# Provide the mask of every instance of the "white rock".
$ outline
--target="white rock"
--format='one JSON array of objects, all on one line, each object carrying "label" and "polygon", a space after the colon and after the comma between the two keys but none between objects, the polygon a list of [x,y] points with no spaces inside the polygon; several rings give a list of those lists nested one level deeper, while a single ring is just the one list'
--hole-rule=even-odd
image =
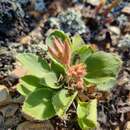
[{"label": "white rock", "polygon": [[115,26],[108,26],[108,29],[111,35],[112,43],[112,45],[114,45],[118,44],[118,40],[119,40],[121,33],[120,28],[119,28]]},{"label": "white rock", "polygon": [[99,5],[100,1],[101,0],[85,0],[90,4],[91,4],[95,6]]},{"label": "white rock", "polygon": [[111,31],[110,32],[116,35],[120,35],[121,33],[120,28],[115,26],[110,26],[107,28]]}]

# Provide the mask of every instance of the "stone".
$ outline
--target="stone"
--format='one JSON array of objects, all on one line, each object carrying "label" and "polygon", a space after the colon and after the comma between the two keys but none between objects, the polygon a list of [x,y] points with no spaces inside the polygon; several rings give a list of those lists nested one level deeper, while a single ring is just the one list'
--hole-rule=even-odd
[{"label": "stone", "polygon": [[0,130],[5,130],[5,128],[4,119],[2,115],[0,113]]},{"label": "stone", "polygon": [[15,130],[54,130],[54,129],[51,123],[50,122],[50,121],[39,122],[35,123],[37,122],[31,122],[27,121],[22,123],[17,127],[17,129]]},{"label": "stone", "polygon": [[33,31],[29,33],[29,35],[21,37],[20,39],[20,43],[25,44],[37,43],[43,40],[42,29],[44,26],[44,22],[45,22],[44,18],[40,20],[42,21],[39,22],[39,26],[37,27],[33,30],[31,30]]},{"label": "stone", "polygon": [[120,37],[121,32],[120,28],[119,28],[115,26],[109,26],[108,28],[110,32],[111,32],[116,35],[119,35]]},{"label": "stone", "polygon": [[[23,120],[22,115],[19,111],[18,113],[11,117],[5,119],[5,128],[8,130],[9,128],[13,128],[18,126],[18,123],[19,125],[22,120]],[[0,128],[0,130],[1,130],[1,129]],[[3,129],[2,128],[2,130],[3,130]]]},{"label": "stone", "polygon": [[53,2],[51,2],[48,8],[48,11],[51,16],[55,16],[59,13],[63,11],[63,7],[64,9],[66,7],[66,3],[68,4],[70,2],[64,2],[66,0],[56,0]]},{"label": "stone", "polygon": [[117,84],[120,86],[122,86],[129,82],[129,76],[128,72],[124,71],[125,72],[122,72],[121,76],[119,78]]},{"label": "stone", "polygon": [[121,32],[120,28],[119,28],[115,26],[108,26],[108,29],[110,33],[112,41],[112,45],[114,46],[117,45],[118,42],[121,34]]},{"label": "stone", "polygon": [[15,116],[15,114],[19,107],[19,105],[15,104],[10,104],[2,108],[0,108],[0,112],[2,113],[5,118],[10,117],[12,117],[14,114]]},{"label": "stone", "polygon": [[116,127],[115,130],[120,130],[120,128],[118,127]]},{"label": "stone", "polygon": [[130,121],[128,121],[126,125],[126,130],[130,130]]},{"label": "stone", "polygon": [[122,13],[125,13],[130,15],[130,4],[128,4],[122,11]]},{"label": "stone", "polygon": [[12,100],[13,103],[23,104],[23,103],[25,99],[21,94],[19,97],[14,97]]},{"label": "stone", "polygon": [[31,0],[17,0],[19,3],[25,6],[27,5],[27,3]]},{"label": "stone", "polygon": [[45,10],[46,8],[44,0],[36,0],[35,3],[35,10],[41,12]]},{"label": "stone", "polygon": [[129,21],[123,31],[126,35],[128,33],[129,35],[130,31],[130,23]]},{"label": "stone", "polygon": [[92,4],[94,6],[95,6],[99,5],[100,1],[98,0],[87,0],[87,3]]},{"label": "stone", "polygon": [[2,85],[0,85],[0,106],[7,104],[11,101],[11,97],[10,97],[8,89],[4,86]]},{"label": "stone", "polygon": [[127,112],[127,120],[130,121],[130,112]]}]

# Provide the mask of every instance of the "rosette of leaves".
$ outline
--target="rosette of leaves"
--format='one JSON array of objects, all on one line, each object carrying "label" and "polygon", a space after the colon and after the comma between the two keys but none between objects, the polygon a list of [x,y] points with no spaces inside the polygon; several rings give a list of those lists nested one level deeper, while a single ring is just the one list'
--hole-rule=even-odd
[{"label": "rosette of leaves", "polygon": [[[77,120],[81,129],[85,130],[87,129],[96,127],[97,121],[97,101],[96,96],[90,99],[88,91],[92,88],[90,87],[94,86],[94,88],[100,91],[107,91],[111,89],[115,84],[116,78],[121,66],[121,61],[119,57],[113,54],[95,50],[90,46],[86,45],[79,35],[69,38],[63,31],[55,30],[47,37],[46,42],[48,46],[48,54],[50,58],[50,62],[49,63],[44,59],[33,54],[28,53],[18,54],[17,58],[23,65],[28,71],[28,74],[21,78],[19,83],[17,89],[25,98],[24,105],[23,103],[22,111],[35,119],[40,120],[47,120],[55,116],[59,116],[60,118],[65,119],[67,115],[67,112],[73,102],[76,106],[77,116]],[[82,94],[85,98],[81,98]]]}]

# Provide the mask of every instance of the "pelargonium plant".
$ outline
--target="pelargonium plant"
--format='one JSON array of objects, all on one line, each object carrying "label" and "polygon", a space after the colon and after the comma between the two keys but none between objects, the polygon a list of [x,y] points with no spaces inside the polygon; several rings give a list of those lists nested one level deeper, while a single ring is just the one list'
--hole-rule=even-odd
[{"label": "pelargonium plant", "polygon": [[59,116],[63,120],[67,118],[67,113],[72,103],[76,105],[77,119],[78,123],[81,129],[84,130],[96,127],[97,121],[97,102],[99,98],[96,93],[98,91],[102,92],[104,91],[108,91],[115,85],[117,76],[121,66],[121,62],[120,58],[116,55],[98,50],[88,45],[84,44],[84,42],[79,35],[69,38],[65,33],[58,30],[54,30],[47,38],[46,43],[48,46],[48,54],[50,59],[49,63],[47,60],[30,53],[24,53],[18,54],[17,59],[21,62],[28,72],[28,74],[21,78],[19,83],[16,89],[26,98],[22,107],[22,111],[26,114],[37,120],[46,120],[50,119],[55,116]]}]

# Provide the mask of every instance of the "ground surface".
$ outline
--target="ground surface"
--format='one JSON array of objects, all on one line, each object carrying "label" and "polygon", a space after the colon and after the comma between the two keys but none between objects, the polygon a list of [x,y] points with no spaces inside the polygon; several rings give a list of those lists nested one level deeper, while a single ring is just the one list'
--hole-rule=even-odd
[{"label": "ground surface", "polygon": [[[104,16],[105,9],[111,2],[105,5],[101,11],[95,14],[95,10],[98,5],[94,0],[86,3],[74,0],[49,0],[42,1],[38,8],[34,0],[29,3],[23,2],[22,4],[20,3],[13,2],[10,0],[0,2],[0,69],[0,130],[15,130],[17,127],[17,130],[41,130],[45,129],[52,130],[52,129],[59,130],[80,130],[77,125],[77,124],[73,119],[75,115],[75,111],[70,110],[70,117],[67,121],[63,121],[56,117],[49,121],[45,122],[29,122],[30,118],[21,113],[21,106],[24,100],[22,96],[17,92],[15,87],[18,82],[20,76],[22,76],[24,72],[23,71],[16,62],[15,56],[16,52],[30,52],[35,53],[45,58],[45,39],[48,32],[54,28],[59,28],[66,32],[71,36],[77,33],[80,34],[87,44],[91,44],[95,45],[98,49],[118,54],[123,60],[123,65],[117,80],[117,85],[111,90],[109,94],[104,94],[104,99],[99,102],[98,107],[98,120],[99,124],[97,130],[130,130],[129,124],[130,116],[130,1],[125,0],[110,12],[108,16]],[[60,23],[56,22],[56,17],[58,20],[60,14],[69,9],[74,10],[74,12],[80,13],[80,18],[73,18],[71,21],[71,17],[68,18],[63,14],[64,19],[59,22]],[[124,9],[120,9],[124,6]]]}]

